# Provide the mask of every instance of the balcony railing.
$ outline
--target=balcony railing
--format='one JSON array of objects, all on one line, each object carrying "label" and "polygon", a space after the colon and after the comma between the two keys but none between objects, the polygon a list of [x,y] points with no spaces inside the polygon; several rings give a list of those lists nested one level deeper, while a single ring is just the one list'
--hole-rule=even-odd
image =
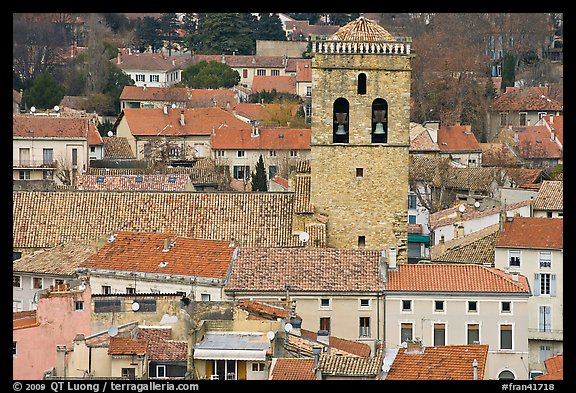
[{"label": "balcony railing", "polygon": [[57,160],[50,161],[38,160],[13,160],[13,168],[30,169],[52,169],[57,168]]}]

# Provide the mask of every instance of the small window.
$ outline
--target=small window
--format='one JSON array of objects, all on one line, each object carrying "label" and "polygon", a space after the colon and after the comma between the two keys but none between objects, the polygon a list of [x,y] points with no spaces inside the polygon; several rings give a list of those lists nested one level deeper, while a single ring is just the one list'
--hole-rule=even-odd
[{"label": "small window", "polygon": [[445,311],[444,307],[445,305],[443,300],[435,300],[434,303],[434,311],[437,312],[443,312]]},{"label": "small window", "polygon": [[104,294],[111,294],[111,286],[106,285],[102,285],[101,288],[101,293]]},{"label": "small window", "polygon": [[168,178],[168,182],[172,183],[176,183],[176,177],[172,176]]},{"label": "small window", "polygon": [[370,306],[370,299],[360,299],[360,307],[363,308],[369,308]]},{"label": "small window", "polygon": [[103,183],[105,180],[106,179],[102,176],[98,176],[96,179],[97,182],[99,183]]},{"label": "small window", "polygon": [[289,155],[290,153],[290,157],[298,157],[298,151],[296,150],[290,150]]},{"label": "small window", "polygon": [[62,279],[54,279],[54,284],[55,286],[62,285],[64,284],[64,280]]},{"label": "small window", "polygon": [[256,362],[252,363],[252,371],[255,372],[263,372],[265,368],[265,364],[262,362]]},{"label": "small window", "polygon": [[541,269],[547,269],[551,268],[551,252],[549,251],[540,251],[539,254],[539,264]]},{"label": "small window", "polygon": [[370,317],[360,317],[359,322],[359,337],[370,337]]},{"label": "small window", "polygon": [[126,294],[134,294],[136,293],[136,289],[132,287],[126,287]]},{"label": "small window", "polygon": [[280,70],[274,69],[275,70],[271,70],[271,76],[279,76],[280,74]]},{"label": "small window", "polygon": [[367,91],[366,84],[366,74],[364,73],[360,73],[358,76],[358,80],[357,93],[362,95],[366,94],[366,89]]},{"label": "small window", "polygon": [[412,301],[410,300],[402,300],[402,311],[407,312],[412,310]]},{"label": "small window", "polygon": [[358,236],[358,247],[360,248],[364,248],[366,244],[366,240],[365,236]]},{"label": "small window", "polygon": [[502,301],[501,304],[501,313],[511,313],[511,302],[509,301]]},{"label": "small window", "polygon": [[358,167],[357,169],[356,167],[356,178],[363,178],[364,174],[363,168]]},{"label": "small window", "polygon": [[413,324],[411,323],[401,323],[400,330],[401,328],[400,335],[400,343],[411,341],[413,338]]},{"label": "small window", "polygon": [[238,150],[237,153],[237,158],[245,158],[245,151],[243,150]]},{"label": "small window", "polygon": [[13,287],[16,288],[21,288],[22,283],[21,276],[13,275]]},{"label": "small window", "polygon": [[417,207],[417,196],[414,194],[409,194],[408,197],[408,208],[411,209],[416,209]]},{"label": "small window", "polygon": [[330,299],[328,298],[321,298],[320,301],[320,307],[323,308],[329,308],[330,306]]},{"label": "small window", "polygon": [[468,312],[471,313],[477,313],[478,311],[478,305],[477,301],[468,301]]},{"label": "small window", "polygon": [[75,311],[83,311],[84,309],[84,302],[82,301],[75,301],[74,303]]},{"label": "small window", "polygon": [[509,253],[509,267],[512,268],[520,268],[520,251],[518,250],[510,250]]},{"label": "small window", "polygon": [[266,74],[266,70],[264,69],[258,69],[257,72],[257,76],[265,76]]},{"label": "small window", "polygon": [[270,150],[269,152],[269,156],[272,157],[276,157],[277,155],[277,151],[275,150]]},{"label": "small window", "polygon": [[216,150],[216,155],[218,158],[222,158],[225,157],[225,150]]},{"label": "small window", "polygon": [[508,324],[502,324],[504,325],[500,325],[500,349],[509,350],[513,348],[512,342],[513,344],[512,325]]},{"label": "small window", "polygon": [[139,183],[143,182],[143,177],[141,176],[139,176],[135,178],[135,180],[138,184]]},{"label": "small window", "polygon": [[13,341],[13,356],[16,356],[17,354],[17,341]]},{"label": "small window", "polygon": [[479,324],[472,323],[474,324],[468,324],[467,327],[467,344],[470,345],[480,344],[479,328]]},{"label": "small window", "polygon": [[19,179],[22,180],[30,180],[30,171],[26,170],[22,171],[19,171]]},{"label": "small window", "polygon": [[158,364],[157,366],[156,364],[156,377],[161,378],[165,378],[166,376],[166,365],[162,365]]},{"label": "small window", "polygon": [[32,284],[32,288],[35,289],[42,289],[43,287],[43,279],[38,277],[33,277]]},{"label": "small window", "polygon": [[206,302],[211,300],[211,295],[209,294],[201,294],[201,301],[206,301]]}]

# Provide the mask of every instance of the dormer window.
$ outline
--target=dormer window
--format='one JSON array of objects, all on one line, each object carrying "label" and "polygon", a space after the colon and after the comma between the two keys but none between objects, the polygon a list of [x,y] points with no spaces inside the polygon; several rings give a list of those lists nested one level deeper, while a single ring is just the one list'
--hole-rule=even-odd
[{"label": "dormer window", "polygon": [[373,101],[372,106],[372,128],[371,143],[387,143],[388,129],[387,123],[388,113],[388,106],[386,101],[382,98],[378,98]]},{"label": "dormer window", "polygon": [[334,101],[333,110],[333,143],[349,143],[349,104],[347,100],[341,97]]}]

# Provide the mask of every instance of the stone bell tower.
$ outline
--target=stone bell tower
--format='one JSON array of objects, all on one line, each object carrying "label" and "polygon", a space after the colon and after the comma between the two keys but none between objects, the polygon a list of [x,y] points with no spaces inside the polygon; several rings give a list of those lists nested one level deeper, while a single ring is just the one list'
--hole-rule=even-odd
[{"label": "stone bell tower", "polygon": [[395,37],[372,20],[361,17],[342,27],[328,40],[313,42],[312,82],[311,167],[311,201],[317,213],[327,216],[327,246],[343,248],[395,249],[399,263],[406,259],[407,232],[410,101],[411,51],[411,38]]}]

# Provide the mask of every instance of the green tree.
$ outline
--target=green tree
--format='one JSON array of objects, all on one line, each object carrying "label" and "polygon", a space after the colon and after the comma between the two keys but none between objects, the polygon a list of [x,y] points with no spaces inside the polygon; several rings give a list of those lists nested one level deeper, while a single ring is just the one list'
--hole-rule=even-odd
[{"label": "green tree", "polygon": [[136,34],[138,42],[137,49],[144,53],[149,47],[153,53],[162,46],[162,42],[160,30],[160,22],[156,19],[150,16],[146,16],[143,18],[138,20],[136,27]]},{"label": "green tree", "polygon": [[281,20],[277,14],[261,13],[258,22],[257,21],[254,37],[257,40],[273,40],[286,41],[286,34],[283,29]]},{"label": "green tree", "polygon": [[502,63],[502,81],[501,88],[504,92],[507,86],[514,86],[515,78],[515,74],[516,60],[512,54],[506,53],[503,58]]},{"label": "green tree", "polygon": [[267,185],[267,181],[265,168],[263,158],[261,154],[255,168],[255,172],[252,176],[252,191],[268,191]]},{"label": "green tree", "polygon": [[46,109],[51,108],[60,103],[65,93],[65,90],[48,71],[45,71],[35,78],[29,89],[25,90],[22,98],[23,106],[29,108],[33,106],[39,109]]},{"label": "green tree", "polygon": [[199,30],[201,31],[200,38],[197,40],[200,44],[198,50],[205,54],[231,54],[235,53],[241,55],[253,54],[254,48],[254,42],[252,38],[253,31],[246,21],[237,13],[208,13],[203,16]]},{"label": "green tree", "polygon": [[238,72],[234,70],[229,66],[220,62],[212,60],[214,61],[202,61],[187,68],[182,72],[182,81],[179,85],[192,88],[209,88],[216,89],[221,87],[228,88],[235,86],[240,82],[240,76]]},{"label": "green tree", "polygon": [[108,75],[108,79],[103,91],[103,93],[107,95],[111,98],[113,106],[113,113],[110,114],[116,114],[120,112],[120,96],[125,86],[132,86],[136,84],[131,78],[115,65],[109,61],[108,66],[109,70]]},{"label": "green tree", "polygon": [[169,56],[171,57],[172,49],[176,48],[175,43],[180,42],[180,39],[177,30],[179,26],[179,22],[176,13],[165,13],[161,15],[159,22],[159,26],[162,39],[165,41],[165,47],[167,47]]}]

